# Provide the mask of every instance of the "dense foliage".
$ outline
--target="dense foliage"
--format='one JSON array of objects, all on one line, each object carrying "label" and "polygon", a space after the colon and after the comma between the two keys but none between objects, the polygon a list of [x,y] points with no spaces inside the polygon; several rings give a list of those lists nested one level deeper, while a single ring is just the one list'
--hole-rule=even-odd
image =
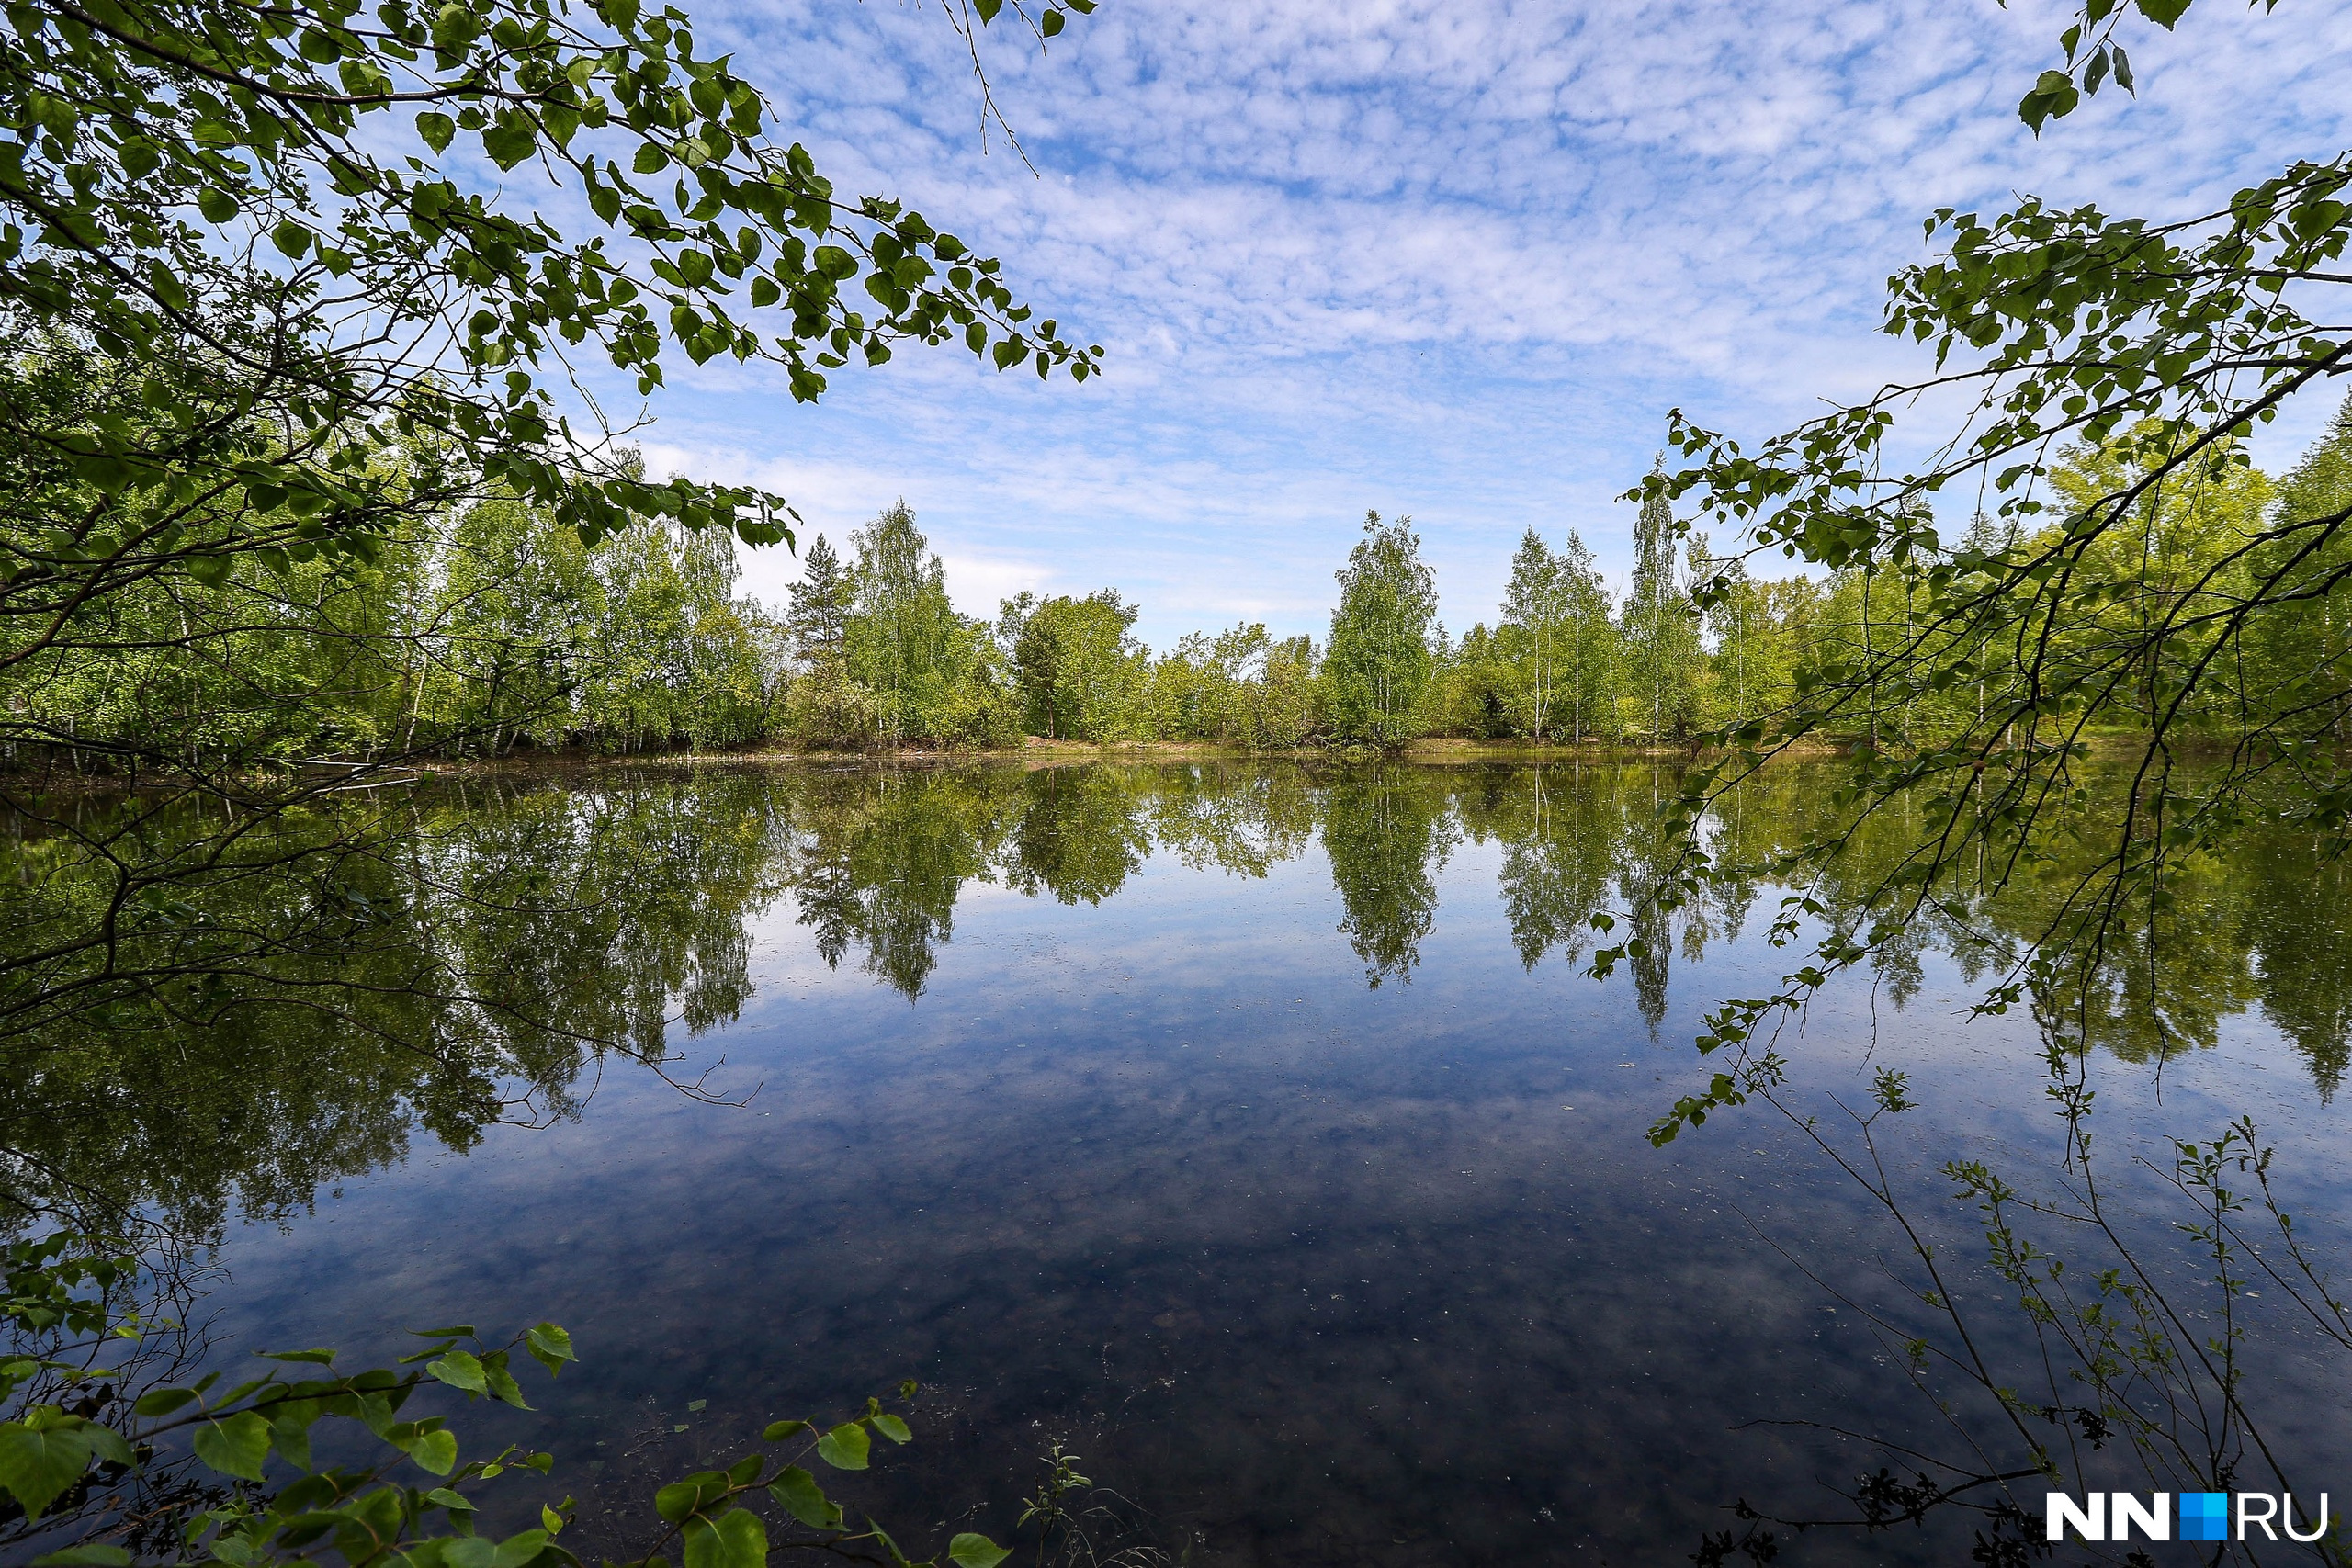
[{"label": "dense foliage", "polygon": [[[1131,636],[1137,609],[1114,588],[1085,596],[1006,600],[993,626],[955,614],[943,570],[901,505],[857,535],[857,560],[844,566],[820,537],[791,618],[794,668],[816,678],[781,732],[804,741],[1001,744],[1023,733],[1056,739],[1212,741],[1266,750],[1339,742],[1389,747],[1427,736],[1702,749],[1764,732],[1903,756],[1996,721],[2033,676],[2039,641],[1981,623],[1931,636],[1926,581],[1940,563],[2055,547],[2065,527],[1976,514],[1944,525],[1926,500],[1907,502],[1901,559],[1857,552],[1815,573],[1774,579],[1751,574],[1754,551],[1724,557],[1673,518],[1660,488],[1643,496],[1631,581],[1613,595],[1575,529],[1555,548],[1531,528],[1520,543],[1498,617],[1453,638],[1435,619],[1435,583],[1408,525],[1372,519],[1343,570],[1327,641],[1274,639],[1261,624],[1188,636],[1159,654]],[[2352,498],[2352,402],[2283,480],[2235,459],[2210,479],[2154,483],[2127,529],[2111,530],[2073,567],[2067,612],[2049,623],[2055,649],[2144,638],[2176,598],[2197,592],[2222,604],[2249,587],[2256,540]],[[2341,734],[2352,699],[2325,674],[2352,650],[2352,613],[2332,590],[2305,595],[2214,657],[2211,644],[2175,644],[2104,689],[2083,733],[2235,736],[2243,716],[2282,688],[2310,693],[2327,733]],[[2137,480],[2145,458],[2132,435],[2070,446],[2046,468],[2051,493],[2080,505]],[[2198,691],[2174,702],[2165,660],[2199,663]]]},{"label": "dense foliage", "polygon": [[[734,541],[659,522],[589,547],[546,510],[494,500],[390,536],[367,564],[237,562],[213,585],[159,578],[109,595],[104,614],[124,635],[108,650],[51,649],[0,677],[19,718],[58,738],[35,750],[96,768],[174,759],[193,772],[229,759],[508,754],[519,746],[616,752],[758,745],[997,747],[1022,739],[1208,741],[1262,750],[1344,742],[1388,748],[1420,737],[1694,747],[1759,726],[1892,756],[2007,719],[2039,645],[1984,623],[1927,636],[1934,563],[2050,547],[2061,530],[1975,514],[1945,543],[1928,502],[1910,503],[1904,559],[1853,558],[1821,574],[1770,579],[1677,529],[1659,494],[1643,501],[1632,581],[1614,596],[1574,529],[1556,549],[1531,528],[1520,544],[1498,616],[1455,638],[1435,621],[1434,582],[1408,525],[1374,521],[1343,570],[1328,640],[1274,639],[1261,624],[1186,637],[1159,654],[1132,636],[1137,609],[1118,592],[1003,601],[993,623],[957,612],[941,562],[903,502],[853,533],[846,557],[818,535],[782,615],[740,594]],[[2128,528],[2108,529],[2073,568],[2073,611],[2051,623],[2052,649],[2144,639],[2183,595],[2230,601],[2265,558],[2247,545],[2296,518],[2344,507],[2352,484],[2352,404],[2283,480],[2237,461],[2209,479],[2153,482]],[[2243,716],[2282,688],[2311,693],[2323,733],[2341,735],[2352,700],[2324,676],[2352,649],[2352,615],[2331,591],[2304,596],[2227,645],[2174,638],[2109,684],[2085,732],[2234,736]],[[2086,506],[2142,471],[2130,437],[2050,464],[2050,493]],[[2181,660],[2201,666],[2195,691],[2173,691]]]},{"label": "dense foliage", "polygon": [[[1996,1011],[2019,1003],[2039,969],[2093,965],[2111,944],[2132,944],[2148,967],[2194,958],[2161,941],[2161,919],[2195,858],[2232,844],[2247,822],[2281,813],[2321,829],[2331,857],[2352,842],[2352,781],[2341,754],[2352,676],[2341,632],[2352,565],[2352,503],[2339,479],[2352,429],[2346,414],[2277,493],[2250,466],[2246,442],[2294,399],[2307,406],[2352,355],[2352,333],[2331,320],[2352,230],[2352,152],[2298,158],[2212,211],[2160,222],[2027,198],[1993,218],[1945,209],[1926,222],[1942,254],[1892,278],[1884,330],[1933,350],[1932,370],[1759,443],[1742,444],[1675,413],[1670,434],[1687,467],[1652,475],[1633,496],[1684,508],[1676,528],[1730,530],[1742,562],[1776,550],[1832,574],[1862,615],[1777,706],[1719,728],[1724,764],[1692,780],[1672,816],[1682,851],[1668,901],[1732,874],[1696,830],[1705,800],[1781,750],[1824,735],[1860,736],[1839,818],[1770,868],[1792,886],[1780,934],[1812,950],[1770,993],[1724,1005],[1699,1043],[1731,1060],[1653,1131],[1660,1140],[1774,1079],[1773,1026],[1831,976],[1954,902],[1968,878],[2058,880],[2039,939],[1985,987],[1979,1006]],[[2041,73],[2019,114],[2041,132],[2109,79],[2132,89],[2123,34],[2143,20],[2171,28],[2188,0],[2088,0],[2061,40],[2065,66]],[[1824,934],[1804,925],[1858,835],[1880,814],[1922,811],[1912,853],[1872,884],[1860,929]],[[2084,760],[2103,735],[2132,759],[2129,788],[2091,832],[2098,851],[2080,871],[2061,870],[2048,828],[2081,791]],[[1695,585],[1693,602],[1713,615],[1747,584],[1724,566]],[[1956,425],[1898,434],[1898,418],[1925,404],[1965,409]],[[1957,536],[1935,513],[1956,501],[1971,520]]]}]

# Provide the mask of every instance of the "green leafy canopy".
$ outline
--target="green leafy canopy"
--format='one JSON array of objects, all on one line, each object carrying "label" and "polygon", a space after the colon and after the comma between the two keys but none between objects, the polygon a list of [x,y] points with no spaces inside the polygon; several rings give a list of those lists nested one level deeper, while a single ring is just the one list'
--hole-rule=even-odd
[{"label": "green leafy canopy", "polygon": [[[304,1],[265,8],[175,0],[78,0],[0,9],[0,333],[9,353],[69,341],[139,371],[147,403],[141,412],[10,432],[72,465],[93,502],[0,536],[0,612],[57,613],[170,563],[201,572],[244,550],[365,555],[401,512],[489,491],[525,497],[594,540],[643,517],[727,528],[752,544],[788,539],[788,506],[757,489],[646,479],[612,451],[602,429],[574,427],[569,381],[606,366],[651,394],[678,357],[774,362],[796,400],[816,400],[842,365],[887,361],[899,343],[958,344],[992,365],[1089,377],[1099,358],[1015,299],[1000,265],[893,199],[840,195],[730,58],[700,53],[687,13],[630,0]],[[243,498],[234,525],[206,522],[221,496]],[[495,189],[461,173],[482,163],[499,171]],[[1047,10],[1039,36],[1060,31],[1062,11]]]}]

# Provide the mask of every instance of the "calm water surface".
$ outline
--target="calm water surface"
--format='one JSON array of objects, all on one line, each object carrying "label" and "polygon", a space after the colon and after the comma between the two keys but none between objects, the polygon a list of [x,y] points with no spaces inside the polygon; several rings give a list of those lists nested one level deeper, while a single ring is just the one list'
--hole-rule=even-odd
[{"label": "calm water surface", "polygon": [[[1896,1233],[1787,1118],[1755,1105],[1654,1150],[1643,1129],[1702,1072],[1690,1043],[1706,1007],[1771,985],[1794,957],[1762,940],[1778,889],[1654,921],[1654,955],[1601,983],[1583,975],[1589,909],[1627,904],[1655,868],[1641,815],[1673,781],[1645,767],[1305,769],[1209,764],[1162,768],[746,771],[630,775],[436,797],[434,831],[538,864],[543,887],[595,886],[621,912],[495,936],[545,991],[588,995],[729,1104],[698,1101],[624,1060],[578,1078],[571,1112],[536,1128],[453,1122],[397,1067],[284,1064],[266,1096],[164,1085],[143,1149],[186,1177],[153,1201],[199,1217],[219,1201],[226,1280],[211,1298],[221,1352],[329,1342],[376,1354],[426,1322],[570,1325],[582,1359],[525,1415],[475,1417],[478,1428],[552,1449],[594,1546],[621,1547],[658,1483],[734,1456],[768,1419],[837,1410],[914,1377],[916,1441],[845,1491],[906,1536],[953,1524],[1007,1538],[1054,1442],[1120,1498],[1101,1540],[1230,1563],[1681,1562],[1742,1497],[1785,1516],[1849,1514],[1831,1491],[1889,1461],[1885,1441],[1948,1451],[1962,1438],[1900,1375],[1898,1348],[1854,1309],[1895,1300]],[[2307,849],[2284,841],[2212,872],[2184,910],[2185,974],[2147,1006],[2123,964],[2090,1053],[2109,1137],[2134,1147],[2258,1117],[2302,1224],[2332,1241],[2352,1216],[2335,1077],[2343,1062],[2343,898]],[[2057,1145],[2030,1016],[1963,1022],[1973,962],[1929,940],[1827,995],[1783,1040],[1796,1102],[1826,1117],[1866,1101],[1874,1067],[1907,1070],[1918,1109],[1883,1129],[1888,1162],[1928,1227],[1971,1253],[1969,1222],[1935,1171],[1962,1155],[2043,1174]],[[2306,1345],[2278,1325],[2253,1374],[2278,1442],[2352,1495],[2351,1437]],[[1825,1530],[1783,1542],[1782,1562],[1966,1562],[1966,1521],[1882,1536]],[[1726,811],[1724,842],[1793,829],[1821,785],[1792,774]],[[277,1150],[256,1165],[218,1156],[230,1125],[271,1124]],[[2024,1343],[1992,1280],[1973,1277],[1994,1338]],[[585,865],[610,823],[629,825],[628,867]]]}]

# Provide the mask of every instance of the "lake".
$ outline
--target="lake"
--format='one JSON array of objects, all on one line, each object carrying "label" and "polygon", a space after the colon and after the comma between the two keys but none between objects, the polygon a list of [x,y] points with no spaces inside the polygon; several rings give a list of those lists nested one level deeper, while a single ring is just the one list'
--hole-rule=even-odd
[{"label": "lake", "polygon": [[[2039,1191],[2065,1179],[2043,1048],[2090,1080],[2119,1230],[2193,1323],[2218,1304],[2171,1185],[2172,1137],[2211,1138],[2243,1114],[2278,1151],[2271,1179],[2319,1258],[2342,1258],[2352,1173],[2334,1094],[2346,1061],[2352,886],[2285,829],[2184,877],[2151,942],[2104,957],[2086,993],[1964,1016],[2034,908],[2030,886],[1923,928],[1783,1028],[1786,1087],[1653,1148],[1645,1129],[1713,1070],[1691,1043],[1718,1001],[1769,991],[1804,951],[1766,940],[1782,890],[1760,881],[1636,922],[1646,953],[1591,978],[1592,909],[1631,909],[1664,866],[1647,813],[1677,783],[1664,764],[1312,765],[1201,761],[1160,765],[717,766],[444,781],[366,802],[370,855],[302,892],[300,919],[341,921],[301,962],[333,1005],[253,1005],[199,1031],[119,1037],[81,1066],[29,1056],[0,1093],[19,1201],[106,1194],[213,1248],[204,1314],[215,1358],[332,1342],[351,1358],[404,1353],[406,1328],[566,1324],[582,1359],[556,1382],[526,1378],[537,1413],[469,1411],[460,1430],[549,1449],[585,1556],[628,1547],[654,1485],[735,1456],[775,1417],[838,1415],[911,1377],[915,1441],[836,1490],[927,1552],[965,1528],[1008,1540],[1057,1444],[1097,1488],[1079,1495],[1096,1559],[1230,1564],[1687,1562],[1747,1503],[1782,1520],[1850,1520],[1860,1477],[1951,1479],[2018,1462],[2017,1428],[1982,1392],[1908,1367],[1907,1338],[1939,1332],[1894,1218],[1848,1172],[1880,1070],[1901,1070],[1913,1109],[1880,1116],[1870,1138],[1990,1360],[2016,1371],[2024,1407],[2043,1352],[1940,1168],[1973,1158]],[[2244,1398],[2270,1450],[2316,1490],[2352,1495],[2338,1346],[2257,1280],[2242,1303]],[[1964,1562],[1987,1516],[1952,1506],[1890,1531],[1773,1526],[1782,1563]],[[1724,805],[1709,831],[1721,855],[1760,853],[1822,811],[1827,768],[1778,773]],[[2139,1460],[2064,1412],[2036,1418],[2065,1463],[2143,1487]],[[19,831],[13,885],[69,899],[53,841]],[[2017,1483],[2039,1536],[2041,1481]]]}]

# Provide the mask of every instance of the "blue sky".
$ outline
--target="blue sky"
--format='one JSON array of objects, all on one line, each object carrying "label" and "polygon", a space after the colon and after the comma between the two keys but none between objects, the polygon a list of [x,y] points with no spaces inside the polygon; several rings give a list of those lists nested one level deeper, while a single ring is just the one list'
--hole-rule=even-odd
[{"label": "blue sky", "polygon": [[[983,370],[960,351],[905,352],[882,370],[843,370],[820,408],[796,406],[763,368],[716,366],[674,379],[640,439],[655,469],[767,483],[834,539],[903,495],[943,557],[960,607],[989,615],[1002,594],[1118,587],[1144,607],[1138,631],[1151,644],[1245,619],[1323,634],[1340,566],[1367,507],[1415,517],[1453,628],[1492,618],[1520,532],[1579,530],[1616,581],[1628,565],[1631,509],[1611,499],[1645,468],[1673,404],[1714,425],[1759,435],[1922,364],[1875,329],[1885,276],[1924,254],[1920,220],[1940,204],[1990,210],[2020,192],[2154,216],[2187,216],[2295,157],[2339,151],[2352,113],[2352,7],[2293,0],[2272,17],[2228,0],[2199,4],[2176,35],[2135,35],[2136,103],[2110,89],[2036,142],[2013,110],[2068,18],[2040,0],[1911,0],[1804,6],[1265,0],[1204,6],[1106,0],[1041,54],[990,38],[990,78],[1036,172],[982,134],[968,62],[931,0],[738,0],[697,9],[704,50],[733,48],[841,187],[898,196],[1005,264],[1017,291],[1107,354],[1107,375],[1082,387]],[[747,552],[746,588],[779,601],[797,565],[780,551]],[[2293,409],[2257,457],[2283,463],[2329,410]]]}]

